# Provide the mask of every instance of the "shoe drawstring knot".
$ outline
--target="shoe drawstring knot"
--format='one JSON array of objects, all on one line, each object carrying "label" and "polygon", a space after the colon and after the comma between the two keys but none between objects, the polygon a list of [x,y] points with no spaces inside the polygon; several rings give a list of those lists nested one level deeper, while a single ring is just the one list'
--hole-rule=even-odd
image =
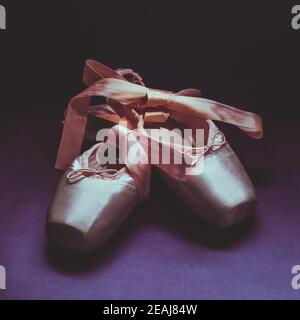
[{"label": "shoe drawstring knot", "polygon": [[67,177],[68,183],[73,184],[87,177],[88,178],[92,177],[95,178],[109,179],[113,179],[117,177],[119,173],[119,171],[115,169],[103,169],[99,170],[89,169],[80,169],[76,170],[72,170],[68,173]]}]

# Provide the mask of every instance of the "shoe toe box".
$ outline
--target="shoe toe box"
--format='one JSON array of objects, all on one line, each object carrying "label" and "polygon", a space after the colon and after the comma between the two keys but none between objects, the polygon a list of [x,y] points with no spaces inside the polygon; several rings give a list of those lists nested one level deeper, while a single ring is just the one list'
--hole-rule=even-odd
[{"label": "shoe toe box", "polygon": [[172,181],[169,185],[195,213],[212,225],[219,228],[227,228],[242,221],[255,211],[256,203],[256,196],[253,185],[244,168],[230,146],[228,144],[204,158],[204,169],[202,173],[189,175],[186,182],[182,182]]},{"label": "shoe toe box", "polygon": [[137,203],[137,195],[133,180],[129,175],[123,175],[121,179],[113,180],[106,180],[94,178],[86,178],[74,184],[69,184],[65,173],[60,182],[49,208],[46,223],[46,233],[49,241],[63,248],[75,251],[90,251],[99,247],[108,239],[127,217],[130,212]]}]

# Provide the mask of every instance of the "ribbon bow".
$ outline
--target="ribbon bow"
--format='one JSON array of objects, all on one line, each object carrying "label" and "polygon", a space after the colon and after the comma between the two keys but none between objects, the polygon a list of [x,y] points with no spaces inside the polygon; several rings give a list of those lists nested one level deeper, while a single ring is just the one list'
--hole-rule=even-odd
[{"label": "ribbon bow", "polygon": [[[148,88],[142,85],[129,82],[119,73],[93,60],[87,60],[84,73],[84,81],[88,88],[72,99],[69,104],[68,108],[62,137],[56,163],[56,168],[63,170],[79,155],[84,136],[92,96],[99,96],[104,97],[112,101],[112,106],[103,106],[103,113],[108,113],[107,110],[111,108],[114,109],[114,103],[116,108],[123,107],[135,108],[141,111],[163,107],[171,113],[181,114],[193,118],[198,118],[222,121],[237,126],[252,138],[259,139],[263,136],[262,120],[258,115],[245,111],[211,100],[206,99],[199,97],[200,91],[193,89],[187,89],[177,93],[167,91]],[[112,116],[116,117],[116,112],[112,110]]]},{"label": "ribbon bow", "polygon": [[113,179],[117,177],[119,173],[119,171],[114,169],[104,169],[100,170],[88,169],[80,169],[76,170],[73,170],[68,173],[67,178],[70,184],[73,184],[81,180],[85,177],[91,177],[107,179]]}]

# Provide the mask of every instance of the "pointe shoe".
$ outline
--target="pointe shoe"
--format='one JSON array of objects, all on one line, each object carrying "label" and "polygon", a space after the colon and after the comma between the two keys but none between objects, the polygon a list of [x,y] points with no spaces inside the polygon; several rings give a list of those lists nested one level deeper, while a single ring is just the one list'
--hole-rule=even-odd
[{"label": "pointe shoe", "polygon": [[[194,213],[212,226],[218,228],[228,228],[245,220],[254,213],[257,205],[256,193],[253,185],[244,167],[226,139],[224,135],[211,120],[199,119],[194,119],[188,116],[173,112],[170,118],[166,123],[158,125],[165,130],[171,130],[175,128],[188,129],[203,129],[204,133],[205,153],[202,160],[198,164],[191,168],[187,167],[189,174],[185,176],[185,179],[178,179],[169,173],[176,171],[176,169],[169,168],[177,166],[170,164],[169,167],[164,166],[156,165],[167,184],[177,195]],[[121,74],[129,76],[130,81],[144,86],[144,84],[140,77],[134,72],[125,69]],[[187,90],[183,93],[188,96],[196,93],[199,97],[202,92],[195,90]],[[203,170],[199,167],[203,166]]]},{"label": "pointe shoe", "polygon": [[[254,213],[257,203],[256,194],[252,183],[243,166],[235,153],[225,138],[224,134],[220,132],[213,122],[204,120],[208,138],[206,144],[206,151],[202,160],[203,162],[189,169],[189,174],[186,176],[184,181],[179,181],[164,172],[160,170],[160,172],[167,184],[177,195],[194,213],[212,226],[218,228],[228,228],[243,221],[248,217]],[[203,166],[200,171],[198,166]]]},{"label": "pointe shoe", "polygon": [[[170,174],[173,170],[164,167],[159,170],[163,178],[167,184],[186,205],[191,209],[193,213],[201,218],[212,226],[218,228],[228,228],[243,221],[255,213],[257,202],[256,192],[252,183],[244,167],[226,139],[224,135],[211,120],[200,119],[196,119],[174,112],[169,120],[164,124],[160,126],[170,129],[178,128],[187,129],[204,129],[204,141],[206,145],[206,151],[201,162],[189,169],[189,174],[185,176],[184,181],[180,181]],[[136,73],[124,70],[122,75],[131,75],[130,81],[144,86],[144,83]],[[185,90],[186,95],[192,95],[196,92],[196,96],[201,96],[201,91]]]},{"label": "pointe shoe", "polygon": [[[104,166],[98,161],[97,153],[103,144],[96,145],[76,159],[63,175],[57,189],[49,208],[46,223],[46,233],[50,242],[65,249],[81,252],[85,252],[94,250],[102,246],[113,234],[126,219],[134,207],[148,196],[151,166],[147,165],[137,164],[131,162],[131,152],[135,153],[140,148],[138,142],[134,140],[134,145],[130,148],[125,161],[127,165],[109,165],[109,167]],[[119,126],[115,126],[113,129],[115,133],[120,133],[120,139],[125,139],[129,132]]]}]

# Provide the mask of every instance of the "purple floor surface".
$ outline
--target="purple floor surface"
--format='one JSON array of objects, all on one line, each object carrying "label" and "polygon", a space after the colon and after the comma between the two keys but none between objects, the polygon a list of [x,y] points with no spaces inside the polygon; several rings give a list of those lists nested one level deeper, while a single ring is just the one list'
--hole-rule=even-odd
[{"label": "purple floor surface", "polygon": [[300,213],[299,209],[300,187],[300,158],[299,145],[300,137],[298,124],[267,123],[265,128],[266,134],[263,141],[250,140],[238,130],[226,127],[227,137],[245,165],[257,189],[259,203],[256,218],[246,224],[225,232],[216,232],[194,218],[186,207],[167,188],[156,173],[153,178],[151,198],[137,208],[119,231],[103,249],[89,256],[77,256],[66,254],[48,246],[44,232],[44,222],[48,204],[61,174],[53,170],[54,161],[59,139],[61,124],[60,119],[52,118],[44,119],[29,116],[16,118],[2,117],[0,126],[1,134],[1,157],[0,262],[7,269],[7,291],[0,291],[0,299],[286,299],[300,299],[300,291],[293,290],[291,284],[291,267],[300,263]]}]

